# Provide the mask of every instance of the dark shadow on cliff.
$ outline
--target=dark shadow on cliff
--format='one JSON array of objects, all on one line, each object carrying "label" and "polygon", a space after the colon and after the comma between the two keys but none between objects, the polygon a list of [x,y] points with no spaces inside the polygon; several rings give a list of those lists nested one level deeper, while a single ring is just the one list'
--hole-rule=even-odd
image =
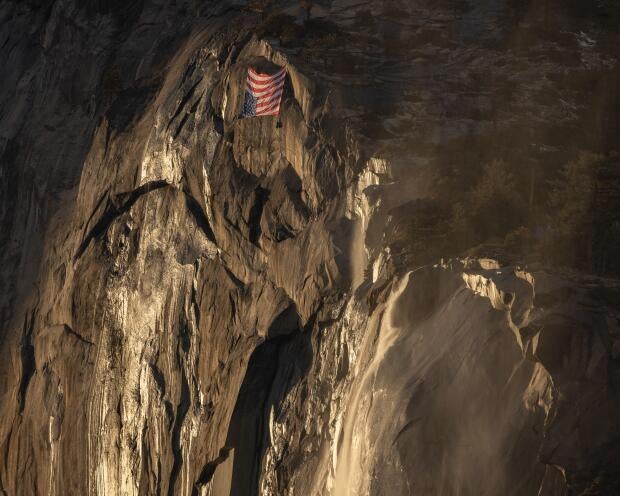
[{"label": "dark shadow on cliff", "polygon": [[269,428],[270,417],[276,418],[279,414],[281,403],[295,384],[305,376],[312,362],[311,332],[307,331],[299,332],[299,318],[293,306],[278,317],[269,331],[273,337],[257,347],[251,356],[243,383],[240,389],[228,432],[227,447],[234,449],[234,461],[230,496],[254,496],[259,494],[259,476],[264,455],[271,443]]}]

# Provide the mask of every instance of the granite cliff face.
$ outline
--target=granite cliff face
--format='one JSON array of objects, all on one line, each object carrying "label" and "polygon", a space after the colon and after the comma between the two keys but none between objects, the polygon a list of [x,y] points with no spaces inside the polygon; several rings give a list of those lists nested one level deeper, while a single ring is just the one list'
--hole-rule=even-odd
[{"label": "granite cliff face", "polygon": [[[297,5],[289,2],[31,0],[0,3],[0,352],[0,494],[174,495],[614,495],[620,493],[620,271],[616,255],[620,242],[619,70],[620,10],[612,0],[592,2],[437,1],[315,2],[310,20],[300,24]],[[238,119],[247,67],[289,70],[280,118]]]}]

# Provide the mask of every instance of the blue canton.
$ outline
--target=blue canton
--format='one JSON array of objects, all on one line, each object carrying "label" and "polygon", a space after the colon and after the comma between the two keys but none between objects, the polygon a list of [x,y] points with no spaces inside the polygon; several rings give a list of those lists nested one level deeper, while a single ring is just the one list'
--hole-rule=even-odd
[{"label": "blue canton", "polygon": [[246,90],[245,93],[245,97],[243,107],[241,114],[241,117],[252,117],[256,115],[257,98],[253,96],[250,92]]}]

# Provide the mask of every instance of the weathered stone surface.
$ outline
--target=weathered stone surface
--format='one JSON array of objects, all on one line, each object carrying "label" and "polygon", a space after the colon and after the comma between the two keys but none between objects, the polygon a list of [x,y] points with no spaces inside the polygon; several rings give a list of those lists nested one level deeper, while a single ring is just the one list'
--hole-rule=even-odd
[{"label": "weathered stone surface", "polygon": [[[602,0],[586,7],[556,0],[545,2],[316,2],[305,25],[290,2],[113,1],[31,0],[0,4],[0,353],[0,495],[36,494],[324,495],[612,495],[620,493],[620,340],[618,175],[620,13],[614,2]],[[289,69],[280,118],[238,119],[248,65]]]}]

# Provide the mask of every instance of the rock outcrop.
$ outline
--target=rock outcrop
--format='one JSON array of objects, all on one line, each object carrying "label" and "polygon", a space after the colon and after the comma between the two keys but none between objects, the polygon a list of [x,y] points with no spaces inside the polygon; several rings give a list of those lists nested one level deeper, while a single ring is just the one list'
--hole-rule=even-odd
[{"label": "rock outcrop", "polygon": [[[165,494],[216,496],[240,495],[612,495],[620,492],[620,271],[613,255],[620,242],[615,206],[620,204],[616,131],[620,130],[618,78],[619,8],[603,0],[586,9],[551,0],[545,6],[510,2],[317,2],[305,24],[289,2],[113,1],[31,0],[0,5],[0,244],[0,495],[102,495]],[[239,119],[247,67],[288,68],[286,89],[279,118]]]}]

